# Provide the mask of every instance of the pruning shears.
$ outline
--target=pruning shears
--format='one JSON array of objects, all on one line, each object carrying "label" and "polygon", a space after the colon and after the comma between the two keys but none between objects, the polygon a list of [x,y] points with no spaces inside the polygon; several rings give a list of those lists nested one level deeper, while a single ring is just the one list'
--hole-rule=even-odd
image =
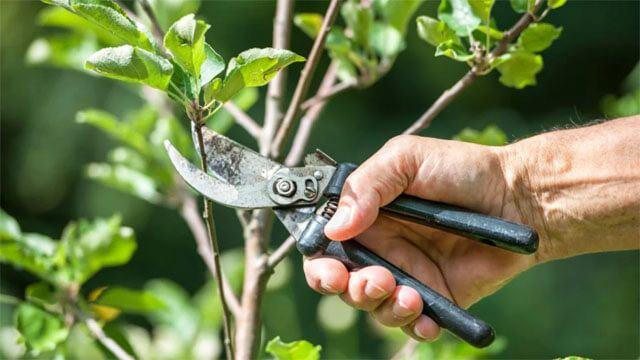
[{"label": "pruning shears", "polygon": [[[495,334],[491,326],[459,307],[453,302],[353,240],[339,242],[330,240],[324,236],[324,227],[336,211],[341,191],[347,177],[357,166],[352,164],[338,163],[319,150],[306,156],[304,167],[287,167],[261,155],[238,143],[203,126],[202,130],[204,151],[206,155],[208,172],[204,172],[180,154],[169,141],[165,141],[165,147],[176,170],[191,187],[216,203],[238,209],[248,209],[270,208],[296,241],[297,249],[304,255],[310,257],[331,257],[339,260],[350,270],[372,265],[380,265],[391,271],[398,285],[412,286],[421,296],[424,304],[423,312],[441,326],[473,346],[485,347],[494,340]],[[402,195],[381,209],[385,215],[458,234],[488,245],[519,253],[530,254],[537,250],[538,242],[537,233],[529,227],[443,203],[429,201],[406,195]]]}]

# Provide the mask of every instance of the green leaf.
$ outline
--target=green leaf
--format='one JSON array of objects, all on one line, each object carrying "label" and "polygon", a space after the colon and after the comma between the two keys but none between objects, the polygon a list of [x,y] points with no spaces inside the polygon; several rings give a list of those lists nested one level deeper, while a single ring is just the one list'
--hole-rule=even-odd
[{"label": "green leaf", "polygon": [[5,212],[4,210],[0,209],[0,242],[7,240],[13,240],[18,239],[22,236],[21,231],[19,225],[16,220]]},{"label": "green leaf", "polygon": [[85,123],[93,126],[108,134],[117,140],[131,147],[146,156],[151,156],[153,150],[151,145],[144,136],[133,127],[126,123],[119,120],[110,113],[94,109],[88,109],[77,113],[76,120],[79,123]]},{"label": "green leaf", "polygon": [[170,83],[167,88],[167,92],[175,98],[179,99],[179,101],[191,101],[195,100],[194,90],[195,86],[195,82],[192,76],[188,74],[178,65],[172,61],[173,73],[171,78]]},{"label": "green leaf", "polygon": [[548,0],[548,6],[553,9],[556,9],[561,7],[565,5],[567,1],[568,0]]},{"label": "green leaf", "polygon": [[316,360],[320,358],[321,345],[315,346],[307,341],[303,340],[286,343],[281,341],[280,337],[275,337],[274,339],[270,340],[266,347],[266,351],[272,355],[278,360]]},{"label": "green leaf", "polygon": [[49,65],[62,68],[68,68],[76,70],[84,70],[84,63],[85,59],[98,50],[99,46],[95,37],[91,35],[81,35],[69,33],[71,34],[56,34],[43,38],[38,38],[31,43],[26,53],[25,57],[28,64],[35,65]]},{"label": "green leaf", "polygon": [[529,85],[536,85],[536,74],[542,70],[543,66],[543,61],[542,56],[523,51],[518,51],[513,53],[509,53],[501,56],[498,60],[496,66],[497,70],[501,73],[500,82],[507,86],[521,89]]},{"label": "green leaf", "polygon": [[304,61],[304,58],[290,51],[281,49],[265,48],[261,49],[255,48],[244,51],[230,61],[227,67],[227,74],[223,83],[212,81],[205,89],[205,98],[208,103],[214,99],[225,103],[244,87],[258,87],[267,84],[280,70],[293,63]]},{"label": "green leaf", "polygon": [[329,33],[327,37],[325,45],[327,49],[336,54],[343,55],[348,55],[352,50],[352,43],[350,39],[344,35],[344,29],[338,27],[334,27]]},{"label": "green leaf", "polygon": [[59,258],[55,255],[58,251],[57,243],[51,239],[45,236],[36,234],[23,234],[19,237],[11,239],[3,237],[0,243],[0,262],[6,262],[18,268],[24,269],[43,279],[58,284],[59,280],[53,271]]},{"label": "green leaf", "polygon": [[161,203],[162,197],[159,191],[157,183],[148,175],[136,169],[120,164],[113,165],[104,163],[92,163],[87,166],[86,171],[87,177],[91,179],[99,182],[107,186],[132,195],[154,204]]},{"label": "green leaf", "polygon": [[198,329],[199,316],[186,291],[176,284],[169,280],[152,280],[145,285],[145,290],[151,292],[164,303],[165,307],[161,310],[149,314],[149,318],[152,323],[157,326],[169,327],[175,331],[175,334],[185,341],[192,341]]},{"label": "green leaf", "polygon": [[205,34],[211,26],[200,20],[196,20],[193,14],[188,14],[173,24],[164,37],[164,45],[171,53],[175,62],[179,64],[182,68],[196,78],[199,78],[202,65],[207,57],[205,50]]},{"label": "green leaf", "polygon": [[344,3],[341,8],[341,14],[346,24],[353,32],[353,38],[356,43],[367,49],[369,46],[369,37],[373,24],[374,17],[372,9],[368,6],[364,6],[356,1],[351,0]]},{"label": "green leaf", "polygon": [[[226,109],[222,108],[212,116],[207,125],[216,132],[220,134],[225,134],[235,123],[235,119]],[[253,88],[245,88],[238,92],[231,100],[235,104],[240,108],[245,111],[252,107],[257,102],[259,95],[257,89]],[[189,146],[193,148],[190,141]]]},{"label": "green leaf", "polygon": [[539,52],[544,50],[550,46],[560,35],[562,32],[562,28],[557,28],[550,24],[546,23],[536,23],[532,24],[524,30],[518,39],[518,44],[522,46],[526,50],[533,52]]},{"label": "green leaf", "polygon": [[152,293],[148,291],[135,290],[123,287],[116,286],[114,287],[109,287],[100,294],[100,296],[92,303],[99,305],[113,307],[129,313],[147,313],[163,309],[165,304]]},{"label": "green leaf", "polygon": [[81,220],[76,223],[70,223],[63,232],[62,243],[68,248],[71,265],[73,271],[72,280],[81,284],[102,268],[112,266],[123,265],[129,261],[137,246],[133,230],[130,228],[121,226],[121,220],[118,216],[114,216],[109,219],[97,219],[92,222]]},{"label": "green leaf", "polygon": [[293,20],[295,25],[300,29],[307,35],[313,39],[317,36],[320,30],[323,21],[323,17],[321,14],[313,13],[300,13],[295,15]]},{"label": "green leaf", "polygon": [[[172,144],[177,149],[185,156],[189,159],[193,153],[194,155],[194,149],[192,139],[188,132],[178,119],[173,116],[169,116],[158,119],[154,132],[150,135],[150,140],[155,147],[161,151],[162,158],[168,160],[164,146],[164,141],[169,140]],[[173,166],[168,164],[171,174],[174,174],[174,170]]]},{"label": "green leaf", "polygon": [[49,284],[45,282],[39,282],[28,285],[25,291],[25,296],[27,300],[40,306],[50,306],[54,305],[57,301],[55,297],[55,293]]},{"label": "green leaf", "polygon": [[69,8],[69,0],[41,0],[42,2],[46,4],[59,6],[67,8]]},{"label": "green leaf", "polygon": [[411,18],[420,5],[425,1],[423,0],[404,0],[400,1],[396,0],[375,0],[375,7],[382,15],[382,16],[387,23],[395,28],[403,34],[406,32],[406,28]]},{"label": "green leaf", "polygon": [[103,27],[92,22],[61,7],[45,7],[37,14],[36,22],[38,25],[68,29],[78,35],[88,36],[97,38],[101,44],[112,46],[117,46],[125,44],[123,40],[108,31]]},{"label": "green leaf", "polygon": [[56,316],[29,304],[24,303],[18,306],[15,316],[15,324],[17,329],[23,337],[26,344],[36,355],[42,352],[51,351],[55,349],[58,345],[66,339],[68,335],[68,331],[61,319]]},{"label": "green leaf", "polygon": [[389,25],[379,22],[375,22],[372,29],[370,42],[372,47],[381,58],[393,58],[405,48],[404,40],[402,34],[395,28]]},{"label": "green leaf", "polygon": [[611,95],[607,95],[602,102],[603,113],[609,118],[625,117],[640,114],[640,89],[637,89],[618,98],[618,97]]},{"label": "green leaf", "polygon": [[124,81],[142,83],[162,90],[166,89],[171,78],[173,67],[170,62],[162,57],[142,49],[126,45],[114,48],[105,48],[95,53],[88,58],[85,64],[85,68],[94,71],[103,76]]},{"label": "green leaf", "polygon": [[459,36],[464,37],[469,36],[469,34],[481,24],[481,18],[475,14],[469,0],[441,0],[438,10],[438,18],[443,21]]},{"label": "green leaf", "polygon": [[427,16],[421,16],[417,18],[418,36],[428,43],[436,47],[442,43],[449,41],[453,41],[455,43],[460,43],[460,41],[453,30],[448,27],[446,23]]},{"label": "green leaf", "polygon": [[472,59],[474,55],[471,53],[460,44],[454,41],[450,40],[438,45],[436,51],[435,56],[444,56],[448,57],[457,61],[466,62]]},{"label": "green leaf", "polygon": [[124,11],[114,2],[110,0],[70,0],[69,2],[71,7],[76,13],[93,22],[99,25],[128,44],[147,50],[154,51],[153,47],[147,35],[137,27],[136,23],[128,17]]},{"label": "green leaf", "polygon": [[535,2],[535,0],[510,0],[510,3],[513,10],[518,13],[524,13],[530,10],[533,6]]},{"label": "green leaf", "polygon": [[205,43],[205,53],[206,57],[201,67],[200,83],[204,86],[224,70],[225,66],[224,59],[216,52],[211,47],[211,46]]},{"label": "green leaf", "polygon": [[489,26],[483,25],[481,25],[475,30],[487,35],[492,39],[496,40],[500,40],[504,37],[504,33],[500,31]]},{"label": "green leaf", "polygon": [[469,3],[474,13],[479,16],[483,23],[489,23],[491,15],[492,8],[496,0],[468,0]]},{"label": "green leaf", "polygon": [[486,127],[481,131],[478,131],[468,127],[464,129],[459,133],[452,138],[455,140],[462,141],[486,145],[493,146],[501,146],[507,144],[507,136],[501,129],[494,125],[490,125]]}]

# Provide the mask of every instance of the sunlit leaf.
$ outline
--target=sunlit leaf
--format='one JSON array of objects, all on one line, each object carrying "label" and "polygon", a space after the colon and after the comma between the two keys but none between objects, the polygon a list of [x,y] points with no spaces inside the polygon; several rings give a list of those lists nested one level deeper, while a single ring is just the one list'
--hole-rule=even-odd
[{"label": "sunlit leaf", "polygon": [[488,23],[490,19],[491,13],[495,0],[468,0],[469,3],[474,13],[479,16],[483,23]]},{"label": "sunlit leaf", "polygon": [[542,56],[523,51],[518,51],[513,53],[508,53],[500,57],[496,66],[497,70],[501,73],[500,82],[507,86],[521,89],[527,86],[536,84],[536,74],[542,70],[543,66],[543,61]]},{"label": "sunlit leaf", "polygon": [[50,351],[55,349],[57,345],[64,341],[67,337],[68,331],[61,319],[35,306],[25,303],[18,306],[15,315],[15,326],[22,336],[27,346],[36,355],[42,352]]},{"label": "sunlit leaf", "polygon": [[85,59],[98,50],[99,46],[96,39],[91,35],[63,34],[57,34],[34,40],[30,45],[25,56],[27,64],[38,65],[46,65],[77,70],[84,70],[84,63]]},{"label": "sunlit leaf", "polygon": [[58,248],[55,241],[43,235],[26,233],[14,238],[3,237],[0,242],[0,262],[8,263],[15,267],[28,271],[41,278],[56,284],[59,280],[53,271],[55,267],[57,259],[56,255]]},{"label": "sunlit leaf", "polygon": [[110,0],[69,0],[69,4],[74,11],[89,20],[101,26],[128,44],[147,50],[153,51],[153,47],[146,33],[140,30],[135,22],[129,18],[123,10],[114,2]]},{"label": "sunlit leaf", "polygon": [[419,16],[417,20],[418,35],[426,42],[436,47],[442,43],[449,41],[452,41],[456,43],[460,43],[460,41],[453,30],[448,27],[446,23],[427,16]]},{"label": "sunlit leaf", "polygon": [[9,215],[2,209],[0,209],[0,242],[6,240],[12,240],[20,238],[22,234],[19,225],[15,219]]},{"label": "sunlit leaf", "polygon": [[276,337],[269,341],[265,350],[272,355],[278,360],[316,360],[320,358],[321,345],[315,346],[307,341],[303,340],[286,343],[281,341],[280,337]]},{"label": "sunlit leaf", "polygon": [[544,50],[550,46],[560,35],[562,32],[562,28],[557,28],[549,23],[536,23],[532,24],[524,30],[518,39],[518,43],[525,49],[531,52],[539,52]]},{"label": "sunlit leaf", "polygon": [[37,14],[36,22],[38,25],[68,29],[78,35],[95,37],[102,44],[108,46],[116,46],[126,44],[126,42],[103,27],[61,7],[45,7]]},{"label": "sunlit leaf", "polygon": [[436,50],[435,56],[444,56],[448,57],[457,61],[465,62],[471,60],[474,55],[464,48],[461,44],[451,40],[439,44]]},{"label": "sunlit leaf", "polygon": [[295,15],[293,20],[295,25],[303,31],[307,35],[313,39],[317,36],[320,30],[322,24],[323,18],[322,14],[312,13],[300,13]]},{"label": "sunlit leaf", "polygon": [[212,79],[223,71],[225,67],[224,60],[218,53],[213,50],[210,45],[205,43],[205,53],[206,57],[201,67],[200,82],[203,86],[210,82]]},{"label": "sunlit leaf", "polygon": [[25,291],[25,296],[27,300],[35,304],[42,306],[51,306],[55,304],[57,300],[55,297],[55,293],[50,284],[43,282],[38,282],[28,285]]},{"label": "sunlit leaf", "polygon": [[535,0],[510,0],[510,3],[513,10],[518,13],[524,13],[531,10],[535,2]]},{"label": "sunlit leaf", "polygon": [[214,99],[222,102],[226,102],[244,87],[256,87],[265,85],[283,68],[293,63],[304,61],[304,58],[290,51],[281,49],[265,48],[261,49],[255,48],[244,51],[230,61],[227,67],[227,74],[221,87],[219,83],[211,82],[209,86],[205,89],[205,97],[208,103]]},{"label": "sunlit leaf", "polygon": [[162,90],[166,89],[171,78],[173,70],[173,66],[167,59],[142,49],[128,45],[112,48],[105,48],[91,55],[86,61],[85,66],[88,70],[92,70],[103,76],[124,81],[142,83]]},{"label": "sunlit leaf", "polygon": [[89,109],[77,113],[76,120],[79,123],[86,123],[95,127],[110,135],[115,139],[135,149],[144,155],[151,155],[153,150],[151,145],[143,135],[138,132],[135,128],[119,120],[113,115],[104,111],[93,109]]},{"label": "sunlit leaf", "polygon": [[468,0],[441,0],[438,10],[438,18],[443,21],[455,32],[457,36],[466,37],[481,24],[481,18],[475,14],[473,8]]},{"label": "sunlit leaf", "polygon": [[556,9],[561,7],[565,5],[567,1],[568,0],[548,0],[547,2],[549,7],[553,9]]},{"label": "sunlit leaf", "polygon": [[145,290],[151,292],[165,304],[164,309],[149,314],[149,318],[154,325],[168,327],[174,330],[176,335],[185,341],[189,341],[193,339],[198,328],[199,316],[189,297],[188,293],[178,285],[168,280],[152,280],[145,285]]},{"label": "sunlit leaf", "polygon": [[181,66],[186,71],[196,78],[199,78],[201,67],[207,57],[205,53],[205,34],[211,26],[200,20],[196,20],[193,14],[189,14],[176,21],[170,28],[164,38],[164,46],[170,51],[173,56],[173,60]]},{"label": "sunlit leaf", "polygon": [[391,58],[395,56],[403,50],[405,46],[404,40],[402,34],[395,28],[389,25],[378,22],[375,22],[372,28],[370,39],[371,45],[378,55],[384,58]]}]

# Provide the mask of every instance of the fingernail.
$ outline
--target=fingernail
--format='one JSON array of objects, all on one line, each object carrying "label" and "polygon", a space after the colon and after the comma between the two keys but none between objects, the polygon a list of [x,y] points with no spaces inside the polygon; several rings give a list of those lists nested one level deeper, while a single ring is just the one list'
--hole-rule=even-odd
[{"label": "fingernail", "polygon": [[329,284],[324,282],[325,281],[320,281],[320,288],[326,293],[334,294],[338,292],[338,290]]},{"label": "fingernail", "polygon": [[401,318],[405,318],[413,314],[413,311],[405,304],[400,300],[399,299],[393,304],[392,311],[393,313],[396,317]]},{"label": "fingernail", "polygon": [[349,206],[344,205],[340,206],[334,215],[324,228],[330,231],[335,231],[339,230],[348,224],[351,216],[351,210]]},{"label": "fingernail", "polygon": [[416,323],[413,328],[413,330],[414,334],[422,339],[426,340],[428,339],[427,335],[423,334],[421,330],[417,323]]},{"label": "fingernail", "polygon": [[366,296],[372,299],[379,299],[383,297],[387,294],[387,291],[373,282],[371,281],[367,281],[366,286],[365,284],[364,292]]}]

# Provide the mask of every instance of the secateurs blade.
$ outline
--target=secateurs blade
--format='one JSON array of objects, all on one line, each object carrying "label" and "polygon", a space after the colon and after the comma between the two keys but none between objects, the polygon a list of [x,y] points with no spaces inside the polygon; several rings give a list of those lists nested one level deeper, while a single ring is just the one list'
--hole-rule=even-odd
[{"label": "secateurs blade", "polygon": [[[345,179],[357,166],[349,163],[337,163],[324,153],[317,151],[307,156],[303,167],[286,167],[228,138],[203,127],[203,144],[207,159],[207,172],[203,171],[187,160],[166,140],[165,147],[174,166],[183,179],[196,190],[213,201],[225,206],[240,209],[271,208],[296,242],[298,250],[304,255],[310,257],[332,257],[341,261],[350,270],[372,265],[379,265],[389,269],[398,284],[413,287],[421,296],[424,304],[423,312],[441,326],[472,345],[482,347],[489,345],[494,339],[494,331],[488,324],[472,315],[448,299],[353,240],[338,242],[327,239],[324,235],[324,227],[335,212]],[[530,254],[537,250],[538,240],[536,232],[528,227],[447,204],[402,195],[381,209],[385,215],[454,233],[493,246],[519,253]]]}]

